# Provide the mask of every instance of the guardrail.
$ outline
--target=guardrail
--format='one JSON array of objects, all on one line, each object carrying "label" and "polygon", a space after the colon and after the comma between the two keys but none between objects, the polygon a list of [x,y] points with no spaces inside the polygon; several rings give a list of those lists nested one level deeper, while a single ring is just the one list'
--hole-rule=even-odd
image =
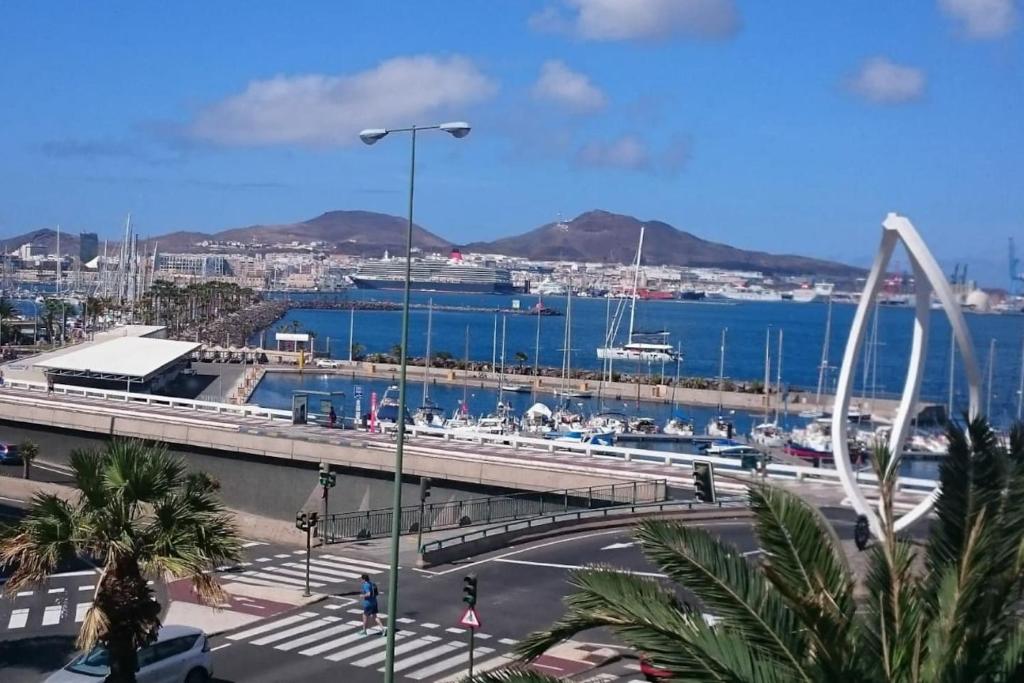
[{"label": "guardrail", "polygon": [[419,551],[421,555],[468,542],[523,529],[535,528],[569,520],[600,519],[639,512],[674,510],[684,510],[692,511],[695,507],[702,510],[710,510],[747,507],[746,501],[722,499],[716,503],[710,504],[691,501],[666,501],[655,503],[628,504],[594,510],[583,510],[555,513],[511,522],[432,541],[422,544]]},{"label": "guardrail", "polygon": [[[652,462],[670,466],[691,467],[694,460],[713,463],[718,472],[738,474],[748,478],[751,470],[744,468],[741,460],[702,454],[691,454],[580,443],[573,441],[538,438],[516,434],[494,434],[462,432],[429,427],[410,426],[406,428],[412,436],[426,436],[440,439],[482,445],[501,446],[515,450],[523,449],[538,450],[554,453],[562,451],[585,455],[589,457],[615,459],[628,462]],[[838,470],[817,467],[771,463],[764,467],[764,474],[770,478],[801,481],[812,480],[825,484],[840,485]],[[902,477],[897,481],[897,489],[915,494],[928,495],[938,483],[933,479]],[[859,483],[877,487],[877,478],[873,472],[859,472],[857,478]]]},{"label": "guardrail", "polygon": [[[666,482],[662,480],[643,480],[609,485],[485,497],[404,507],[401,511],[400,526],[402,533],[416,533],[421,529],[425,531],[529,518],[560,511],[600,509],[624,505],[661,502],[666,498]],[[390,508],[366,511],[333,514],[320,521],[319,532],[325,543],[383,537],[391,535],[393,515]]]},{"label": "guardrail", "polygon": [[109,390],[61,384],[55,384],[50,392],[47,383],[27,380],[5,379],[4,386],[35,392],[86,398],[95,398],[123,403],[148,405],[187,410],[197,412],[233,415],[243,417],[251,416],[270,420],[279,419],[292,420],[292,411],[268,408],[247,404],[241,405],[181,398],[114,390]]}]

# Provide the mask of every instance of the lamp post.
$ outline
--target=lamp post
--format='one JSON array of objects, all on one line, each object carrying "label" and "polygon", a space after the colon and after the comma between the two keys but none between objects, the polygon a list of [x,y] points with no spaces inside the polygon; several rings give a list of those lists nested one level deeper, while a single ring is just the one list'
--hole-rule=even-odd
[{"label": "lamp post", "polygon": [[393,500],[390,558],[390,570],[388,588],[388,622],[384,682],[390,683],[394,682],[394,658],[398,595],[399,540],[401,531],[402,469],[405,433],[407,357],[411,272],[416,145],[417,132],[427,130],[440,130],[460,139],[468,135],[471,129],[467,122],[458,121],[435,125],[390,129],[365,129],[358,135],[366,145],[372,145],[391,133],[411,133],[410,173],[408,201],[408,221],[406,239],[406,262],[402,311],[398,417],[394,471]]}]

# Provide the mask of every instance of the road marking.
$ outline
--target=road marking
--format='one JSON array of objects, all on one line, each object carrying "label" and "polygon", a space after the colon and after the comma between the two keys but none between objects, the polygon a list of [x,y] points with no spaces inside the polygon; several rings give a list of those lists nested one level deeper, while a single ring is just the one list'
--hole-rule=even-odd
[{"label": "road marking", "polygon": [[250,644],[257,646],[267,645],[311,630],[327,626],[336,621],[338,621],[338,617],[326,617],[322,619],[316,619],[282,631],[250,641]]},{"label": "road marking", "polygon": [[[294,552],[293,550],[293,555],[303,555],[307,552],[304,550],[295,550]],[[282,557],[282,555],[277,555],[277,557]]]},{"label": "road marking", "polygon": [[501,638],[498,642],[505,645],[513,646],[518,644],[518,640],[509,638]]},{"label": "road marking", "polygon": [[[397,646],[394,651],[396,657],[401,654],[422,648],[440,640],[439,637],[427,635],[404,643],[400,646]],[[383,663],[387,653],[385,651],[351,662],[351,666],[364,667],[373,666]]]},{"label": "road marking", "polygon": [[101,573],[97,568],[92,570],[85,570],[65,572],[63,573],[52,574],[49,578],[61,578],[65,577],[88,576],[95,575]]},{"label": "road marking", "polygon": [[91,602],[86,602],[84,603],[78,603],[76,606],[75,622],[79,623],[83,621],[86,615],[87,611],[91,608],[92,604]]},{"label": "road marking", "polygon": [[93,590],[95,589],[95,585],[91,584],[87,585],[83,585],[78,587],[78,591],[86,591]]},{"label": "road marking", "polygon": [[[394,670],[396,673],[416,665],[422,662],[425,662],[458,649],[467,645],[463,642],[449,642],[444,644],[395,663]],[[379,671],[384,671],[383,667],[376,669]]]},{"label": "road marking", "polygon": [[[341,572],[311,563],[310,571],[315,572],[321,575],[328,575],[333,576],[332,581],[345,580],[354,580],[359,578],[358,575],[346,572]],[[284,563],[282,566],[302,569],[304,572],[305,565],[293,562],[291,563]]]},{"label": "road marking", "polygon": [[[509,559],[494,559],[495,562],[532,566],[573,570],[587,570],[596,568],[579,565],[572,565],[556,563],[537,562],[533,561]],[[636,576],[659,578],[667,578],[667,575],[661,573],[647,572],[637,572],[612,568],[601,567],[599,571],[611,571],[616,573],[629,574]]]},{"label": "road marking", "polygon": [[272,582],[247,576],[242,576],[237,574],[233,574],[222,579],[226,582],[234,582],[265,587],[273,587],[278,585]]},{"label": "road marking", "polygon": [[361,628],[361,622],[353,620],[318,632],[301,638],[283,643],[275,646],[275,650],[290,651],[309,644],[329,638],[335,635],[349,631],[356,628]]},{"label": "road marking", "polygon": [[423,628],[430,629],[434,629],[439,628],[439,624],[432,623],[426,622],[428,623],[422,623],[420,626]]},{"label": "road marking", "polygon": [[[277,574],[283,574],[296,577],[304,580],[306,576],[305,568],[299,569],[293,569],[286,567],[264,567],[263,570]],[[313,580],[322,581],[326,583],[334,583],[338,582],[338,578],[317,573],[316,571],[311,570],[308,575]]]},{"label": "road marking", "polygon": [[271,622],[237,633],[227,636],[229,640],[240,640],[264,633],[305,620],[318,616],[313,612],[305,612]]},{"label": "road marking", "polygon": [[273,557],[275,557],[281,559],[289,559],[293,556],[292,555],[285,553],[281,554],[278,554]]},{"label": "road marking", "polygon": [[[304,581],[285,576],[252,571],[254,572],[245,572],[240,576],[252,576],[260,579],[269,580],[273,583],[282,583],[300,587],[304,587],[305,583]],[[311,580],[309,586],[319,588],[326,584]]]},{"label": "road marking", "polygon": [[225,643],[212,648],[211,647],[211,651],[216,651],[228,647],[232,644],[230,643]]},{"label": "road marking", "polygon": [[63,611],[63,605],[52,605],[45,608],[42,623],[43,626],[54,625],[60,622]]},{"label": "road marking", "polygon": [[346,564],[331,560],[312,559],[311,563],[331,568],[336,571],[343,572],[358,577],[363,573],[372,574],[382,573],[376,570],[366,571],[364,568],[351,566]]},{"label": "road marking", "polygon": [[[515,661],[515,657],[511,655],[503,655],[478,663],[474,663],[474,675],[484,673],[502,667]],[[438,681],[435,683],[459,683],[468,679],[469,673],[468,668]]]},{"label": "road marking", "polygon": [[[325,659],[336,662],[345,660],[360,654],[371,651],[378,648],[384,648],[388,640],[387,638],[375,633],[371,633],[363,637],[369,639],[369,642],[326,656]],[[396,633],[394,636],[396,641],[403,639],[409,635],[405,633]]]},{"label": "road marking", "polygon": [[451,627],[446,629],[446,632],[451,633],[458,634],[462,634],[466,631],[463,628]]},{"label": "road marking", "polygon": [[242,544],[241,548],[247,548],[265,545],[269,545],[267,543],[259,541],[247,541]]},{"label": "road marking", "polygon": [[324,608],[330,610],[334,610],[341,609],[343,605],[337,604],[329,604],[324,606]]},{"label": "road marking", "polygon": [[618,542],[602,547],[601,550],[609,550],[630,548],[634,546],[637,542]]},{"label": "road marking", "polygon": [[49,594],[53,594],[62,593],[66,590],[62,587],[56,587],[58,588],[53,588],[48,590],[47,593]]},{"label": "road marking", "polygon": [[400,618],[396,618],[396,622],[404,624],[410,624],[415,622],[415,620],[407,617],[404,617]]},{"label": "road marking", "polygon": [[483,640],[490,639],[492,636],[488,634],[484,633],[477,633],[475,636],[476,639],[481,639]]},{"label": "road marking", "polygon": [[35,591],[23,591],[16,593],[16,597],[28,597],[33,595]]},{"label": "road marking", "polygon": [[365,566],[377,568],[383,570],[389,570],[390,566],[387,564],[383,564],[367,560],[358,559],[330,554],[324,554],[323,557],[359,566]]},{"label": "road marking", "polygon": [[[417,680],[421,680],[461,665],[468,662],[470,652],[466,651],[427,667],[416,671],[409,674],[408,677]],[[477,647],[474,654],[481,655],[490,654],[494,650],[486,647]]]},{"label": "road marking", "polygon": [[[312,656],[316,655],[343,647],[349,643],[370,637],[362,634],[361,622],[359,628],[356,632],[346,636],[329,641],[305,650],[301,650],[299,654],[307,656]],[[377,636],[378,640],[381,637]]]},{"label": "road marking", "polygon": [[29,608],[12,610],[7,628],[10,629],[17,629],[22,628],[26,625],[29,613]]},{"label": "road marking", "polygon": [[263,558],[257,558],[253,561],[257,562],[261,562],[260,563],[272,561],[273,558],[265,557],[261,557]]}]

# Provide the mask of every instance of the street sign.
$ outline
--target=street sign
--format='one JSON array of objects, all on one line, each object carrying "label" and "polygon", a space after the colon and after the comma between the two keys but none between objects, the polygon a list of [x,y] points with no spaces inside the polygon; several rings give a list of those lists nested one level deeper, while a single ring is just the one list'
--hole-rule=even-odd
[{"label": "street sign", "polygon": [[353,389],[353,393],[354,397],[358,399],[363,397],[363,389],[362,385],[354,385]]},{"label": "street sign", "polygon": [[465,612],[459,621],[459,625],[471,629],[475,629],[480,628],[481,624],[474,608],[470,607]]}]

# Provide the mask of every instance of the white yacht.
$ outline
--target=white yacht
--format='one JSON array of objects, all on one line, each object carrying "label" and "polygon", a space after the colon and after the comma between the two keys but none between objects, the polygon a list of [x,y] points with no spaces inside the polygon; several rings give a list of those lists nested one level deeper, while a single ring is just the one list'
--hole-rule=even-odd
[{"label": "white yacht", "polygon": [[753,427],[750,437],[751,441],[756,444],[767,447],[781,447],[785,445],[785,437],[783,432],[775,422],[766,422]]},{"label": "white yacht", "polygon": [[634,268],[634,275],[632,291],[629,301],[629,328],[625,343],[617,346],[615,342],[625,309],[625,299],[620,299],[611,324],[606,334],[604,345],[596,350],[598,359],[611,361],[620,360],[645,361],[650,363],[661,362],[674,362],[678,356],[677,350],[665,341],[669,332],[662,331],[652,332],[637,332],[634,326],[644,234],[644,227],[641,226],[639,242]]},{"label": "white yacht", "polygon": [[694,426],[692,420],[679,416],[670,418],[663,429],[663,433],[667,435],[691,437],[694,435]]},{"label": "white yacht", "polygon": [[710,420],[706,428],[706,434],[711,437],[720,438],[731,439],[735,433],[732,421],[720,415]]}]

